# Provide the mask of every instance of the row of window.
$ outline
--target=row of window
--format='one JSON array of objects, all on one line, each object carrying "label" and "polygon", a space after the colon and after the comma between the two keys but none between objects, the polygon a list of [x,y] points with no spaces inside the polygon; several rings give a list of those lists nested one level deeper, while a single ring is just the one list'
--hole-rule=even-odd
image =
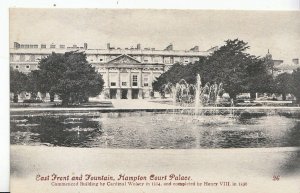
[{"label": "row of window", "polygon": [[[56,47],[56,45],[51,44],[50,47],[51,49],[55,49]],[[65,47],[65,45],[59,45],[59,48],[64,49]],[[46,45],[42,45],[41,48],[46,48]]]},{"label": "row of window", "polygon": [[[36,58],[35,55],[30,55],[28,59],[27,57],[27,61],[34,62],[35,62]],[[19,61],[21,62],[25,62],[26,60],[25,55],[20,55]],[[13,55],[10,55],[10,60],[13,61],[14,61],[14,59]]]},{"label": "row of window", "polygon": [[38,45],[32,45],[26,44],[22,44],[21,43],[20,48],[38,48]]},{"label": "row of window", "polygon": [[[172,63],[181,62],[188,63],[191,61],[189,60],[184,59],[186,60],[184,60],[183,58],[179,60],[172,60],[174,59],[168,60],[164,60],[164,63]],[[36,59],[35,55],[30,55],[28,60],[27,58],[27,61],[32,61],[33,63]],[[24,62],[25,62],[26,58],[25,59],[25,55],[20,55],[20,57],[19,61]],[[148,59],[144,59],[143,61],[144,63],[148,63],[149,61]],[[14,61],[14,57],[15,56],[11,55],[11,61]],[[99,59],[100,62],[104,62],[104,59],[102,58]],[[60,45],[62,49],[63,47],[64,49],[64,45]],[[158,60],[154,60],[153,62],[159,62]],[[94,61],[93,59],[89,60],[93,62]],[[54,47],[52,48],[55,48],[55,44]],[[113,59],[112,57],[111,59]],[[151,63],[151,60],[150,61]]]},{"label": "row of window", "polygon": [[[137,75],[133,75],[132,78],[132,86],[138,86],[138,80]],[[149,79],[146,77],[144,77],[144,82],[143,86],[147,87],[148,85],[149,87],[149,82],[148,84]],[[112,86],[116,86],[116,82],[111,82],[110,85]],[[127,86],[127,82],[122,82],[121,85],[123,86]]]},{"label": "row of window", "polygon": [[[189,60],[181,58],[179,59],[172,59],[166,60],[166,58],[163,62],[166,63],[171,63],[169,64],[178,62],[189,63],[190,61],[194,61],[198,59],[190,60]],[[162,62],[162,60],[163,59],[159,60],[155,59],[152,61],[156,63]],[[146,63],[151,62],[151,58],[150,60],[148,59],[144,59],[143,62]],[[100,62],[104,62],[104,59],[102,58],[99,59]],[[114,58],[115,57],[112,57],[107,60],[110,60]],[[91,62],[95,61],[93,60],[95,59],[90,59]],[[135,58],[138,60],[140,59]]]},{"label": "row of window", "polygon": [[[144,82],[143,86],[146,87],[150,86],[149,85],[149,83],[148,82]],[[132,86],[138,86],[138,83],[136,82],[132,82]],[[116,82],[111,82],[110,86],[116,86]],[[127,82],[122,82],[121,85],[123,86],[127,86]]]},{"label": "row of window", "polygon": [[[21,48],[38,48],[38,45],[34,44],[36,45],[21,44],[20,47]],[[41,44],[41,48],[47,48],[46,44]],[[52,44],[51,43],[50,48],[56,48],[56,45]],[[59,45],[59,49],[60,48],[64,49],[65,47],[65,45]]]}]

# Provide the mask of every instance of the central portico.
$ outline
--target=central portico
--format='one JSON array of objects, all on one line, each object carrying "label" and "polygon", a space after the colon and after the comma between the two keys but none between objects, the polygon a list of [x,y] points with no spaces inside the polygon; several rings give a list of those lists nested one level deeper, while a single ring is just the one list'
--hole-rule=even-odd
[{"label": "central portico", "polygon": [[164,72],[164,64],[154,63],[142,63],[129,55],[123,54],[117,56],[113,59],[105,63],[93,64],[101,75],[102,75],[105,82],[105,86],[103,91],[100,97],[108,99],[138,99],[149,98],[152,90],[152,82]]}]

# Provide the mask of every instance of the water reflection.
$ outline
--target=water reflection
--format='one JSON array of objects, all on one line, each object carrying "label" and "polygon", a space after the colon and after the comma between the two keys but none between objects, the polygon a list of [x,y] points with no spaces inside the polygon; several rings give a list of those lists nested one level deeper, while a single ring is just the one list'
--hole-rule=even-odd
[{"label": "water reflection", "polygon": [[265,113],[249,113],[245,112],[238,115],[220,115],[214,114],[195,116],[182,114],[142,112],[116,113],[108,113],[54,113],[33,113],[29,115],[15,114],[11,114],[11,144],[37,145],[79,147],[123,148],[159,149],[157,148],[178,149],[215,148],[233,148],[256,147],[291,147],[300,146],[300,120],[299,116],[288,114],[280,114],[268,115]]},{"label": "water reflection", "polygon": [[20,119],[27,120],[24,124],[20,125],[16,123],[18,119],[12,119],[11,124],[11,144],[22,144],[39,145],[39,144],[51,146],[84,147],[89,147],[90,143],[96,136],[101,135],[101,126],[99,122],[95,121],[91,121],[86,118],[82,118],[78,117],[69,118],[65,116],[25,116]]}]

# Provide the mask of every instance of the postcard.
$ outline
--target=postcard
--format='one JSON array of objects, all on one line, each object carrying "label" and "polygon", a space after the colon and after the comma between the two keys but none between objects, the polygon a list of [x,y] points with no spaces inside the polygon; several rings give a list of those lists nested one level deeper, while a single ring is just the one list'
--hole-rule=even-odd
[{"label": "postcard", "polygon": [[300,193],[300,63],[300,26],[300,11],[258,11],[159,9],[123,9],[11,8],[9,20],[10,88],[10,188],[12,193],[89,193],[93,192],[110,193],[174,193],[178,192],[205,193]]}]

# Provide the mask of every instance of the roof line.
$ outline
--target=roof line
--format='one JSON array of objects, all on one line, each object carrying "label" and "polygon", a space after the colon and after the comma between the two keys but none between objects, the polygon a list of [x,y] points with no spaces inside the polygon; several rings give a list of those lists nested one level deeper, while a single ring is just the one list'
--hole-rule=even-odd
[{"label": "roof line", "polygon": [[106,63],[109,63],[122,57],[123,56],[129,57],[131,59],[137,62],[137,63],[141,63],[141,62],[130,56],[126,54],[121,54],[121,55],[116,57],[116,58],[110,60]]}]

